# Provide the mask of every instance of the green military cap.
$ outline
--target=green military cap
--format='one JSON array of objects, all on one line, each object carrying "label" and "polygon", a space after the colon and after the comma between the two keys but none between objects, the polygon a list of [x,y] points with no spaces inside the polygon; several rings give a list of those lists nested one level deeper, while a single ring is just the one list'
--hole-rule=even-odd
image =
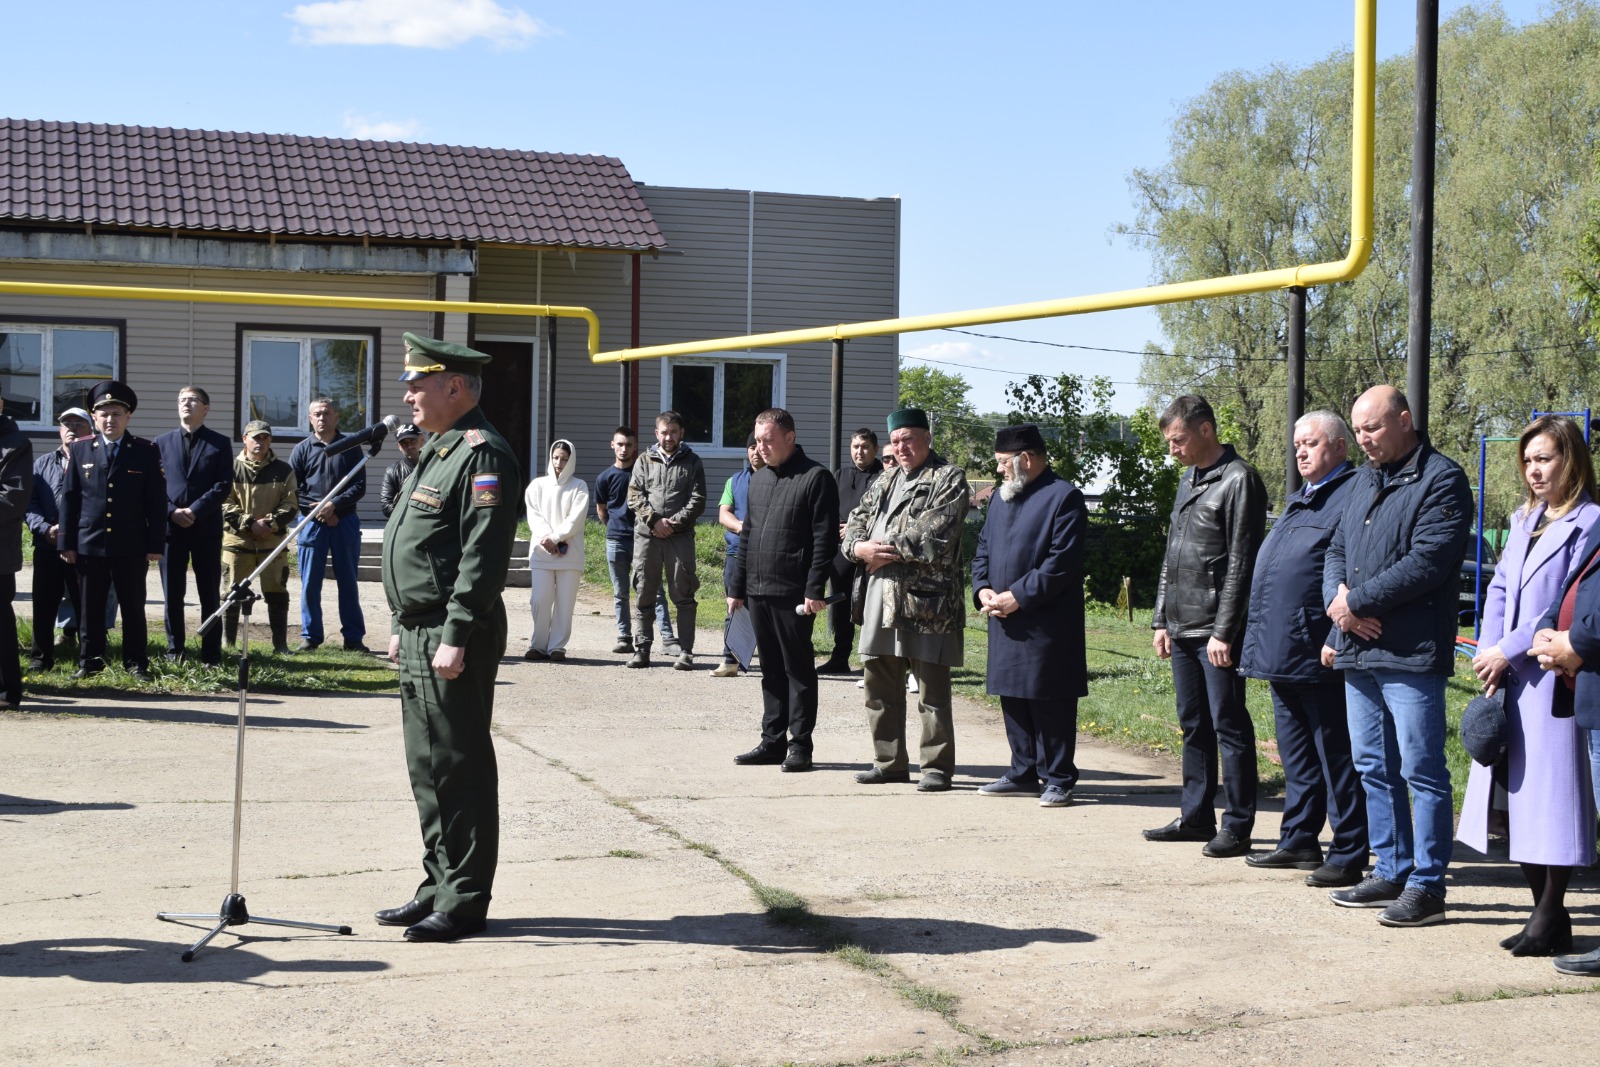
[{"label": "green military cap", "polygon": [[257,419],[249,421],[243,430],[246,437],[254,437],[262,433],[266,433],[270,436],[272,431],[269,423],[264,420]]},{"label": "green military cap", "polygon": [[887,421],[887,429],[891,434],[898,429],[907,428],[918,428],[926,430],[930,428],[929,422],[926,412],[920,409],[907,407],[897,410],[889,415]]},{"label": "green military cap", "polygon": [[403,335],[405,352],[404,371],[399,380],[403,382],[415,380],[431,374],[446,371],[474,374],[481,374],[491,359],[489,355],[458,344],[438,340],[409,332]]}]

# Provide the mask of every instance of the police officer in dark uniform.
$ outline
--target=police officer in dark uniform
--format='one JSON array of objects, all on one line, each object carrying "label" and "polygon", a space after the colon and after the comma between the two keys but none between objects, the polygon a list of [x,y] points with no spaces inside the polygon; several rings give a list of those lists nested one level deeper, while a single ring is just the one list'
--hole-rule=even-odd
[{"label": "police officer in dark uniform", "polygon": [[166,533],[166,485],[159,454],[153,443],[125,432],[137,404],[136,394],[123,383],[114,380],[98,383],[89,394],[97,432],[90,439],[73,442],[64,477],[60,527],[62,561],[76,565],[81,585],[80,668],[73,677],[87,677],[103,669],[106,640],[106,607],[110,589],[115,588],[122,612],[124,668],[141,681],[150,681],[145,610],[148,566],[162,558]]},{"label": "police officer in dark uniform", "polygon": [[484,930],[498,854],[498,780],[490,727],[495,679],[507,642],[507,621],[502,594],[519,516],[521,469],[505,439],[490,425],[478,405],[482,371],[491,357],[466,347],[406,333],[404,383],[414,426],[431,433],[384,532],[383,583],[391,614],[390,660],[399,664],[403,728],[408,767],[422,831],[424,877],[412,902],[375,913],[379,924],[404,926],[407,941],[449,941]]}]

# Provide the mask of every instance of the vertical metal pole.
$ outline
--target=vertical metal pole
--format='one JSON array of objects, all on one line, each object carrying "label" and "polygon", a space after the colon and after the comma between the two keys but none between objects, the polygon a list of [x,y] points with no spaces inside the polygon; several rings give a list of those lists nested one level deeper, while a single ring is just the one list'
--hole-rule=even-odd
[{"label": "vertical metal pole", "polygon": [[1418,0],[1416,8],[1415,110],[1411,191],[1411,261],[1407,378],[1407,389],[1415,429],[1427,430],[1429,406],[1429,358],[1431,347],[1431,295],[1432,291],[1437,90],[1438,0]]},{"label": "vertical metal pole", "polygon": [[[548,341],[545,364],[545,401],[543,457],[548,457],[551,445],[557,438],[555,423],[557,380],[556,364],[557,360],[557,320],[555,316],[548,316],[546,333]],[[536,477],[541,472],[536,468],[532,475]]]},{"label": "vertical metal pole", "polygon": [[1301,479],[1298,471],[1292,442],[1295,424],[1304,412],[1305,398],[1305,326],[1307,289],[1295,285],[1288,290],[1289,298],[1287,322],[1287,357],[1286,422],[1289,445],[1286,464],[1285,501],[1301,488]]},{"label": "vertical metal pole", "polygon": [[1486,436],[1480,436],[1480,453],[1476,528],[1474,598],[1473,604],[1474,624],[1474,641],[1481,637],[1481,613],[1478,608],[1483,603],[1482,554],[1486,508],[1486,497],[1485,493],[1487,446],[1490,439]]},{"label": "vertical metal pole", "polygon": [[842,401],[845,340],[841,338],[835,338],[832,343],[831,408],[829,463],[830,470],[837,471],[843,465],[841,436],[843,432],[842,417]]},{"label": "vertical metal pole", "polygon": [[[621,393],[619,423],[623,425],[636,426],[637,414],[637,386],[638,364],[625,362],[620,365],[621,375]],[[641,344],[641,290],[642,274],[640,254],[634,253],[631,257],[631,300],[630,323],[630,348],[637,349]]]}]

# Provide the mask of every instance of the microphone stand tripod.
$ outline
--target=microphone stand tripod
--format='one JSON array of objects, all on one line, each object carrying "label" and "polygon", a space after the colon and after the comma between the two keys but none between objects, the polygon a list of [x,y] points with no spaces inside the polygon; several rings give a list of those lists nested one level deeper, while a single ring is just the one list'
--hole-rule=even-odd
[{"label": "microphone stand tripod", "polygon": [[[314,508],[291,530],[268,556],[249,576],[234,584],[218,609],[198,627],[197,633],[203,634],[211,626],[217,625],[230,606],[237,606],[241,616],[238,679],[238,706],[232,832],[232,860],[230,889],[217,913],[158,912],[157,920],[168,922],[214,920],[216,925],[180,956],[183,962],[192,962],[197,952],[226,928],[252,923],[349,935],[353,933],[351,926],[270,918],[250,914],[244,896],[239,893],[239,869],[245,736],[249,689],[249,625],[252,605],[260,598],[251,588],[252,583],[276,559],[307,524],[313,521]],[[383,439],[380,434],[368,447],[367,453],[325,496],[326,501],[335,498],[378,451]]]}]

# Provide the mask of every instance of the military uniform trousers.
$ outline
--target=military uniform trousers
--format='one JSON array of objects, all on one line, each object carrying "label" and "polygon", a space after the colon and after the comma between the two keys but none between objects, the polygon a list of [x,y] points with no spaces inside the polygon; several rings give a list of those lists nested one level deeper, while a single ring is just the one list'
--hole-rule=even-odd
[{"label": "military uniform trousers", "polygon": [[469,640],[463,673],[453,681],[440,677],[431,666],[443,633],[442,614],[438,626],[401,626],[399,653],[402,723],[409,776],[417,807],[424,849],[422,859],[425,875],[415,894],[416,900],[459,919],[474,920],[486,917],[498,856],[498,773],[490,729],[496,672],[507,643],[507,621],[503,606],[497,603],[493,615]]},{"label": "military uniform trousers", "polygon": [[144,555],[108,556],[90,556],[79,554],[76,566],[80,581],[81,599],[79,661],[82,668],[93,671],[103,667],[107,641],[107,603],[110,593],[114,588],[121,607],[122,635],[122,665],[128,669],[149,669],[148,631],[145,613],[148,561]]},{"label": "military uniform trousers", "polygon": [[[268,557],[275,546],[269,544],[261,551],[249,551],[226,549],[222,552],[223,574],[226,589],[231,589],[236,584],[252,574]],[[271,567],[264,571],[257,580],[255,591],[262,593],[287,593],[290,568],[287,551],[280,554]]]},{"label": "military uniform trousers", "polygon": [[921,727],[919,764],[922,771],[937,770],[953,775],[955,765],[951,697],[951,670],[948,666],[894,656],[869,656],[864,659],[864,685],[870,732],[873,740],[875,766],[886,774],[900,774],[909,770],[906,736],[906,680],[908,671],[914,672],[919,684],[918,705]]}]

